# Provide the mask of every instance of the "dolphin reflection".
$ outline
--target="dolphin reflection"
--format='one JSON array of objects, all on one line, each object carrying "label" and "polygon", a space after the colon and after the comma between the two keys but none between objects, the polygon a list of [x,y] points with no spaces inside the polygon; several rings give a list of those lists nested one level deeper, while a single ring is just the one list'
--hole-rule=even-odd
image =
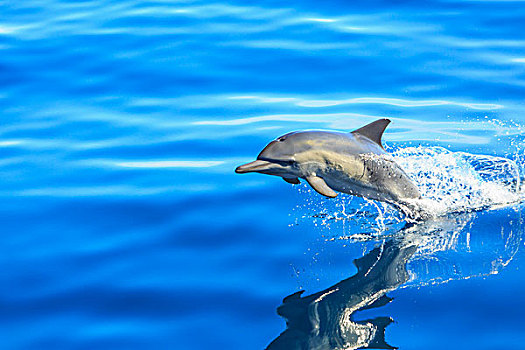
[{"label": "dolphin reflection", "polygon": [[[287,329],[268,345],[267,350],[294,349],[395,349],[385,341],[385,329],[393,320],[389,317],[379,317],[371,319],[359,320],[355,317],[357,312],[386,305],[392,300],[386,294],[404,285],[424,285],[475,276],[484,276],[496,273],[510,262],[516,253],[521,242],[522,224],[520,211],[513,214],[503,215],[497,212],[484,215],[469,213],[407,226],[385,240],[380,245],[353,262],[358,270],[356,274],[322,291],[303,297],[303,290],[285,298],[282,305],[278,307],[277,313],[286,320]],[[490,231],[484,230],[471,237],[474,221],[477,216],[482,225],[487,217],[504,219],[497,235]]]},{"label": "dolphin reflection", "polygon": [[353,316],[357,311],[379,307],[389,303],[392,299],[386,296],[388,292],[397,288],[408,280],[409,276],[406,267],[408,259],[415,253],[417,246],[411,241],[392,239],[375,248],[362,257],[354,261],[358,271],[355,275],[338,283],[333,286],[322,291],[305,297],[301,297],[302,291],[296,293],[286,297],[277,311],[287,322],[287,329],[268,346],[267,350],[286,349],[355,349],[359,348],[396,349],[387,344],[384,338],[386,328],[393,320],[389,317],[380,317],[372,319],[359,321],[355,320]]}]

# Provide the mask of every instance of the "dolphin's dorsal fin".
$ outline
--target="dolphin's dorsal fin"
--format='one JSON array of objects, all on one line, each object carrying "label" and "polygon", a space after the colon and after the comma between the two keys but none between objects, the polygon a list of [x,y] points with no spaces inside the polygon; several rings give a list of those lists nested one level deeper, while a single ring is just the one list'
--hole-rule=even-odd
[{"label": "dolphin's dorsal fin", "polygon": [[360,321],[356,323],[363,324],[370,324],[370,323],[374,325],[376,329],[372,338],[366,346],[361,349],[390,349],[394,350],[399,348],[395,347],[388,344],[385,339],[386,327],[394,322],[392,318],[388,317],[377,317],[377,318]]},{"label": "dolphin's dorsal fin", "polygon": [[384,132],[384,131],[391,121],[385,118],[386,119],[381,119],[377,120],[358,129],[352,132],[354,134],[359,134],[364,136],[373,141],[383,148],[381,141],[381,138]]}]

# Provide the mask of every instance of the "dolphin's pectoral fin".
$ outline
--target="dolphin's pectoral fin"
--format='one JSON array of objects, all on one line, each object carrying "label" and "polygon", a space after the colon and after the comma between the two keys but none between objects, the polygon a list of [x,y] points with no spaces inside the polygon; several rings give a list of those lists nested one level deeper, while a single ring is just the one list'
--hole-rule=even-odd
[{"label": "dolphin's pectoral fin", "polygon": [[296,177],[292,178],[287,177],[283,177],[283,180],[287,182],[287,183],[294,184],[300,184],[300,180]]},{"label": "dolphin's pectoral fin", "polygon": [[379,119],[352,132],[354,134],[359,134],[364,136],[373,141],[383,148],[381,141],[382,136],[386,128],[391,121],[388,119]]},{"label": "dolphin's pectoral fin", "polygon": [[318,192],[318,193],[327,197],[333,198],[337,196],[337,193],[330,188],[322,178],[315,176],[310,176],[306,177],[307,181],[314,190]]},{"label": "dolphin's pectoral fin", "polygon": [[380,307],[386,305],[392,301],[394,299],[385,295],[384,295],[382,296],[370,304],[360,309],[359,310],[359,311],[371,309]]}]

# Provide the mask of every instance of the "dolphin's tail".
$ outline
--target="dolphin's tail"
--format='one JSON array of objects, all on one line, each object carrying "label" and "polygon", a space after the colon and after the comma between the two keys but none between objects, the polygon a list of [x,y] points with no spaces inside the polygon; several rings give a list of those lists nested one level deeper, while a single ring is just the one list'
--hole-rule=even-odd
[{"label": "dolphin's tail", "polygon": [[429,209],[420,199],[407,199],[407,200],[400,202],[395,203],[395,205],[407,218],[407,222],[416,222],[425,221],[435,217]]}]

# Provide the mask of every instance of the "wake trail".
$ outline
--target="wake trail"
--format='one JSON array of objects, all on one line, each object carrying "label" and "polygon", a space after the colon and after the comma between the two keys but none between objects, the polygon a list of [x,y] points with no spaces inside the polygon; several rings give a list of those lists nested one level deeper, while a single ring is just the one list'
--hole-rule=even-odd
[{"label": "wake trail", "polygon": [[468,212],[511,205],[522,202],[525,198],[521,185],[522,181],[519,166],[514,160],[495,156],[471,154],[463,152],[453,152],[441,147],[423,147],[409,147],[396,149],[392,154],[397,163],[404,169],[420,190],[423,199],[416,200],[413,204],[432,217],[437,217],[452,213]]}]

